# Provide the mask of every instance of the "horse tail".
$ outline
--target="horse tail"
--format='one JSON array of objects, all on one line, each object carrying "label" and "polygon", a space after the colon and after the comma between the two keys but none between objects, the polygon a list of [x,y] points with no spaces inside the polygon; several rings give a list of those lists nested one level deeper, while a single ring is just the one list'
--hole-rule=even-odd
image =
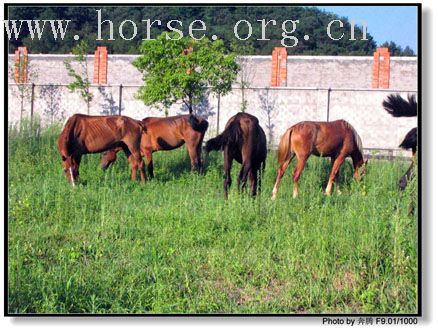
[{"label": "horse tail", "polygon": [[192,114],[190,114],[188,119],[191,126],[194,130],[199,132],[203,133],[207,130],[208,126],[208,121],[202,118],[199,118],[195,116]]},{"label": "horse tail", "polygon": [[414,94],[408,95],[408,100],[406,100],[398,94],[391,94],[384,100],[382,104],[385,110],[390,114],[395,117],[412,117],[417,116],[417,102]]},{"label": "horse tail", "polygon": [[279,164],[281,164],[290,159],[294,157],[295,154],[291,148],[290,142],[292,133],[293,131],[293,127],[291,127],[284,133],[280,141],[279,148],[278,146],[277,160]]},{"label": "horse tail", "polygon": [[209,152],[213,150],[222,150],[225,145],[229,144],[238,143],[240,137],[243,133],[241,129],[239,121],[234,121],[225,129],[223,133],[214,138],[210,139],[206,144],[206,151]]},{"label": "horse tail", "polygon": [[407,133],[404,139],[400,145],[398,146],[400,147],[407,150],[411,149],[414,154],[416,152],[417,144],[417,128],[413,128]]}]

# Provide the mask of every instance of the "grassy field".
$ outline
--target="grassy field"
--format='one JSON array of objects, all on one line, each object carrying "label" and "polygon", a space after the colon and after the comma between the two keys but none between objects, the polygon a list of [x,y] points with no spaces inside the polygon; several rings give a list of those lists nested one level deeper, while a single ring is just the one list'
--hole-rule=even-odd
[{"label": "grassy field", "polygon": [[299,199],[292,200],[291,167],[284,179],[276,202],[270,200],[276,170],[275,153],[270,153],[263,179],[262,194],[254,200],[246,195],[238,195],[235,186],[238,166],[234,163],[232,192],[228,201],[223,200],[222,154],[211,154],[205,176],[189,173],[189,160],[184,149],[155,154],[155,179],[143,185],[130,182],[127,160],[121,155],[112,168],[104,173],[99,166],[99,155],[85,155],[81,168],[81,184],[75,188],[67,185],[56,146],[60,127],[53,127],[40,132],[9,130],[8,174],[8,305],[10,313],[308,313],[416,313],[418,304],[417,211],[416,181],[402,194],[397,187],[398,179],[407,167],[407,162],[370,160],[367,175],[360,184],[351,180],[352,172],[351,163],[344,164],[341,171],[341,195],[326,197],[323,193],[329,170],[329,160],[312,157],[302,175]]}]

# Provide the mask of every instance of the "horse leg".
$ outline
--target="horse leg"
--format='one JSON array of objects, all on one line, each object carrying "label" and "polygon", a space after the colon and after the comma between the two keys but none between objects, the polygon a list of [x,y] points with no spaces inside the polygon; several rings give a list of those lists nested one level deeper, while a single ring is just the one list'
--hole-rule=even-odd
[{"label": "horse leg", "polygon": [[294,200],[298,195],[299,189],[299,179],[301,174],[304,169],[305,165],[307,161],[308,155],[298,155],[297,153],[297,164],[294,170],[293,175],[293,196]]},{"label": "horse leg", "polygon": [[224,151],[224,176],[224,187],[225,199],[229,198],[228,197],[228,191],[232,181],[231,176],[231,171],[233,158],[232,157],[229,153],[227,146]]},{"label": "horse leg", "polygon": [[[336,191],[338,195],[341,194],[340,188],[339,185],[339,170],[336,174],[334,179]],[[334,163],[336,159],[336,157],[331,157],[331,167],[333,168]]]},{"label": "horse leg", "polygon": [[250,160],[244,160],[238,177],[238,181],[237,185],[239,193],[242,192],[243,189],[246,185],[247,179],[248,179],[248,175],[251,169],[251,164]]},{"label": "horse leg", "polygon": [[186,144],[186,145],[189,155],[191,162],[191,170],[193,171],[197,170],[199,174],[200,168],[200,162],[199,155],[200,153],[197,146],[193,143],[189,141]]},{"label": "horse leg", "polygon": [[196,148],[196,154],[198,169],[198,171],[201,175],[203,171],[202,154],[202,143],[198,143],[197,147]]},{"label": "horse leg", "polygon": [[72,155],[72,167],[70,167],[70,173],[72,180],[72,185],[75,186],[75,182],[76,184],[79,180],[79,168],[82,156],[82,154],[77,153]]},{"label": "horse leg", "polygon": [[399,183],[399,187],[401,190],[405,190],[407,186],[408,182],[412,177],[413,173],[414,162],[412,162],[410,166],[404,175],[400,178]]},{"label": "horse leg", "polygon": [[131,170],[131,179],[132,181],[136,181],[137,173],[137,169],[138,171],[139,169],[140,173],[141,182],[145,183],[145,172],[144,163],[140,153],[138,150],[134,150],[131,148],[127,146],[124,150],[126,155],[127,155]]},{"label": "horse leg", "polygon": [[153,169],[153,164],[152,151],[148,149],[149,150],[144,150],[142,151],[146,159],[146,165],[150,178],[154,178]]},{"label": "horse leg", "polygon": [[337,158],[333,161],[333,164],[330,176],[329,175],[329,179],[325,192],[325,194],[329,196],[331,193],[333,182],[337,174],[340,167],[344,161],[345,159],[345,155],[343,154],[339,154]]},{"label": "horse leg", "polygon": [[276,199],[277,192],[281,182],[281,180],[288,166],[292,160],[292,157],[281,164],[277,172],[277,175],[275,184],[273,190],[271,199],[274,200]]},{"label": "horse leg", "polygon": [[257,194],[257,192],[260,192],[260,184],[258,176],[258,169],[254,167],[252,167],[249,173],[249,176],[251,188],[251,194],[254,198]]}]

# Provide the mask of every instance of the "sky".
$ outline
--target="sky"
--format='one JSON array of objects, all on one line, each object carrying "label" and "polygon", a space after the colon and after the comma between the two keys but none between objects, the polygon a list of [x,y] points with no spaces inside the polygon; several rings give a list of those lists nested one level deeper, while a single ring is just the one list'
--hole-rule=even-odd
[{"label": "sky", "polygon": [[354,20],[357,25],[362,25],[361,21],[366,21],[367,32],[372,35],[378,46],[386,41],[393,41],[397,44],[403,47],[408,46],[413,49],[417,54],[417,7],[413,6],[316,6],[320,9],[337,14],[343,17],[347,17]]}]

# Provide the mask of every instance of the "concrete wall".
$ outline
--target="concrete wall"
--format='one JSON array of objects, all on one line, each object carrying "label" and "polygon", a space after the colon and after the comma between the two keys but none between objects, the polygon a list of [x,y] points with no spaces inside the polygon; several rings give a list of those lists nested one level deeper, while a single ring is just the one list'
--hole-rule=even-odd
[{"label": "concrete wall", "polygon": [[[287,87],[347,88],[371,88],[372,76],[373,57],[369,56],[289,56],[287,62]],[[72,80],[68,75],[63,62],[68,59],[72,59],[72,55],[35,55],[29,54],[29,60],[37,75],[34,84],[65,84]],[[135,55],[108,55],[108,84],[142,85],[142,78],[140,73],[131,63],[139,56]],[[417,90],[417,57],[391,57],[390,82],[390,89]],[[271,56],[244,56],[248,59],[244,69],[249,77],[250,87],[269,87],[271,80]],[[93,76],[93,69],[94,55],[88,55],[88,72],[91,80]],[[8,55],[8,67],[12,67],[14,60],[14,55]],[[9,83],[14,82],[9,74]]]},{"label": "concrete wall", "polygon": [[[416,93],[417,85],[417,58],[391,58],[390,90],[382,89],[371,89],[373,57],[289,56],[287,64],[287,88],[268,88],[271,80],[271,56],[252,56],[247,62],[252,87],[245,91],[248,107],[247,111],[257,116],[270,139],[272,144],[276,145],[284,131],[293,124],[305,120],[327,120],[328,88],[334,88],[330,93],[329,120],[346,119],[355,127],[362,139],[365,148],[388,149],[397,149],[404,136],[411,128],[416,126],[416,118],[393,118],[384,111],[381,104],[385,97],[391,93],[399,91],[403,97],[410,93]],[[38,76],[35,82],[34,114],[42,118],[44,123],[55,121],[63,121],[74,113],[87,113],[86,103],[75,93],[70,93],[65,86],[70,80],[66,73],[63,62],[69,55],[30,55],[31,66],[37,69]],[[156,108],[148,107],[135,98],[135,93],[142,82],[140,73],[130,64],[137,56],[127,55],[108,55],[108,86],[92,86],[94,97],[92,102],[90,114],[100,115],[107,114],[119,114],[119,84],[123,84],[121,114],[140,119],[149,116],[164,116],[164,112]],[[23,112],[17,86],[10,84],[8,90],[8,124],[15,124],[23,117],[30,117],[30,103],[28,97],[23,100]],[[228,119],[241,109],[241,90],[236,86],[229,95],[221,97],[219,117],[219,131],[222,131]],[[210,94],[197,109],[201,115],[206,116],[211,124],[207,136],[215,136],[217,129],[218,99]],[[176,104],[169,109],[169,116],[186,112],[181,104]],[[91,65],[88,67],[90,78],[93,72],[93,56],[89,56]],[[43,86],[38,84],[60,84],[64,86]],[[13,56],[9,56],[9,62],[13,64]]]}]

